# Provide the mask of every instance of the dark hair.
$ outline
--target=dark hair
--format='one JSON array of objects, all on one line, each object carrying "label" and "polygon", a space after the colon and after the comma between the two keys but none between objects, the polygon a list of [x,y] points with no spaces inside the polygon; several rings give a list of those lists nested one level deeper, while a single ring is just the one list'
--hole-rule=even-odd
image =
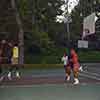
[{"label": "dark hair", "polygon": [[67,54],[68,53],[64,52],[64,55],[67,56]]},{"label": "dark hair", "polygon": [[17,42],[16,44],[15,42],[14,46],[18,46]]}]

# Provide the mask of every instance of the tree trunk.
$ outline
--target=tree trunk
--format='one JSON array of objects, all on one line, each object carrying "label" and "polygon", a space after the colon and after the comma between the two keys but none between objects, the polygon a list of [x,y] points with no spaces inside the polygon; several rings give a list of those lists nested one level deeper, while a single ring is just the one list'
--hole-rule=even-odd
[{"label": "tree trunk", "polygon": [[19,64],[24,64],[24,33],[21,20],[20,17],[20,15],[16,6],[15,0],[11,0],[11,5],[14,11],[15,11],[16,21],[18,25],[19,31],[18,36],[19,42],[18,46],[19,44]]}]

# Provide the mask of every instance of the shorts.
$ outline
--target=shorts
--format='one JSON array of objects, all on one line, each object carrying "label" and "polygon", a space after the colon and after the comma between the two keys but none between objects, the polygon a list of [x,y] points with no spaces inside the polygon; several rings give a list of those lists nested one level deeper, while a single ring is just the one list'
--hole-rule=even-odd
[{"label": "shorts", "polygon": [[11,59],[13,58],[9,57],[8,56],[7,64],[11,64],[12,63]]},{"label": "shorts", "polygon": [[79,66],[79,63],[74,63],[73,66],[73,68],[79,68],[80,64]]},{"label": "shorts", "polygon": [[74,66],[72,62],[69,63],[69,64],[71,68],[72,69],[73,69],[73,65]]},{"label": "shorts", "polygon": [[71,67],[69,68],[73,69],[73,63],[71,62],[70,61],[67,65],[67,67]]},{"label": "shorts", "polygon": [[18,64],[18,58],[12,58],[11,62],[13,63],[11,64]]},{"label": "shorts", "polygon": [[66,69],[67,65],[64,65],[64,69]]}]

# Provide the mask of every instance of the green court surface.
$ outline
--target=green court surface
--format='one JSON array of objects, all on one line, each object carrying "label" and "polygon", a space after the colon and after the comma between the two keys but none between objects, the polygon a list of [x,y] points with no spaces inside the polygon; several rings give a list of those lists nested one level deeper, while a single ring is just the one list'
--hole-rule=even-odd
[{"label": "green court surface", "polygon": [[[29,69],[30,70],[23,69],[19,70],[22,72],[21,75],[21,79],[19,80],[14,80],[10,81],[6,79],[2,82],[1,81],[0,88],[0,100],[100,100],[100,68],[97,67],[100,66],[96,64],[94,67],[93,63],[92,65],[88,65],[88,70],[81,72],[79,77],[80,81],[80,84],[75,86],[76,85],[72,85],[72,81],[71,83],[65,83],[64,80],[64,74],[65,76],[64,70],[63,68],[59,69],[43,69],[39,70]],[[33,82],[37,81],[36,82],[36,83]],[[91,66],[93,65],[93,67]],[[59,82],[61,83],[58,83]],[[21,84],[22,83],[24,84]]]},{"label": "green court surface", "polygon": [[0,100],[100,100],[100,85],[84,85],[86,84],[75,86],[64,84],[58,84],[60,85],[52,84],[45,84],[43,85],[39,85],[27,86],[29,85],[24,86],[20,86],[4,87],[0,87]]}]

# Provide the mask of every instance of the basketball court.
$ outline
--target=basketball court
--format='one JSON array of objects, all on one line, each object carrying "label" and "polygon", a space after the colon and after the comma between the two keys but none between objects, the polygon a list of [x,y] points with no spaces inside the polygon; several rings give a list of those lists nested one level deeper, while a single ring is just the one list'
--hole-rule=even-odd
[{"label": "basketball court", "polygon": [[6,76],[5,78],[0,84],[0,99],[3,100],[99,100],[100,98],[100,71],[99,64],[87,64],[86,63],[87,67],[83,72],[80,72],[80,84],[78,85],[74,85],[72,84],[73,80],[73,77],[70,82],[65,82],[64,79],[64,72],[63,68],[55,69],[51,69],[33,70],[32,69],[30,70],[22,69],[22,75],[21,79],[12,78],[14,79],[10,81],[9,81]]}]

